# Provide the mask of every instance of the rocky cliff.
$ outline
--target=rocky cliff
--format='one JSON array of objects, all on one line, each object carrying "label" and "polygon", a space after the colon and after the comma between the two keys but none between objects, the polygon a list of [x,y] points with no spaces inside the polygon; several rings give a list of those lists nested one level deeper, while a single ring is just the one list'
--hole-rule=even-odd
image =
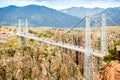
[{"label": "rocky cliff", "polygon": [[82,76],[80,72],[80,66],[77,65],[74,61],[70,55],[63,52],[58,52],[56,47],[49,47],[43,44],[40,45],[43,45],[35,48],[31,47],[9,48],[5,49],[0,49],[0,80],[78,80],[82,79]]},{"label": "rocky cliff", "polygon": [[102,67],[100,72],[99,73],[97,80],[120,80],[120,61],[116,61],[118,60],[114,61],[111,61],[109,64],[105,65]]}]

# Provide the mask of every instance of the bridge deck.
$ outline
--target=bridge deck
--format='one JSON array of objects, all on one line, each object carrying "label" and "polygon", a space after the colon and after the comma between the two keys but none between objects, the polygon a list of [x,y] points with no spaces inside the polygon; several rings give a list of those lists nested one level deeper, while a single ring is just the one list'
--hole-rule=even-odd
[{"label": "bridge deck", "polygon": [[[42,42],[53,45],[65,48],[77,51],[85,53],[86,52],[85,48],[81,47],[83,46],[78,46],[70,44],[59,42],[57,42],[53,40],[48,40],[46,39],[33,36],[21,34],[15,34],[22,37],[24,37],[38,41]],[[93,50],[92,49],[91,54],[97,57],[104,58],[102,57],[106,55],[102,54],[97,50]]]}]

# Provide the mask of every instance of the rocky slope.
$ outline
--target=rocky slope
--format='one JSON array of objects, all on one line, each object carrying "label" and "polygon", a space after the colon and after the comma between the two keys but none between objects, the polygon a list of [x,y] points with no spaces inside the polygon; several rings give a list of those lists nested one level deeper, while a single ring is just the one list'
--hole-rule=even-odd
[{"label": "rocky slope", "polygon": [[[69,32],[66,32],[69,30],[57,29],[44,29],[40,31],[40,29],[36,30],[37,29],[31,29],[30,32],[35,34],[36,36],[46,38],[50,40],[60,41],[60,42],[72,44],[76,45],[83,46],[84,49],[85,37],[85,31],[83,30],[79,31],[81,30],[73,30]],[[116,46],[113,44],[117,44],[115,43],[120,42],[120,32],[119,34],[120,30],[119,27],[117,27],[111,26],[113,27],[109,27],[107,28],[107,32],[108,48],[110,49],[114,47]],[[101,28],[92,28],[91,39],[92,37],[92,45],[93,49],[98,50],[98,52],[101,48],[100,49],[101,43]],[[81,66],[81,68],[80,68],[82,73],[83,73],[84,63],[84,54],[80,52],[74,51],[68,50],[70,49],[65,49],[65,52],[68,53],[73,53],[76,57],[75,56],[74,60],[76,63],[77,64]],[[101,60],[95,57],[93,57],[93,62],[97,64],[98,64],[102,63],[99,61]],[[93,65],[97,68],[94,69],[96,69],[95,72],[96,70],[95,75],[97,71],[98,72],[100,65]]]},{"label": "rocky slope", "polygon": [[[3,50],[5,49],[0,50],[1,55],[0,64],[0,80],[24,80],[22,79],[29,80],[35,80],[33,79],[40,80],[60,80],[58,79],[65,80],[79,80],[83,77],[82,76],[80,72],[80,66],[76,65],[76,64],[73,60],[69,54],[62,53],[58,52],[55,51],[55,47],[49,48],[50,49],[46,48],[45,49],[44,51],[41,47],[37,47],[34,51],[34,49],[30,47],[24,47],[16,49],[12,48],[10,48]],[[49,54],[48,52],[49,50]]]},{"label": "rocky slope", "polygon": [[[16,36],[12,36],[8,42],[4,44],[0,45],[0,80],[78,80],[82,79],[84,64],[84,56],[82,53],[75,51],[58,47],[43,43],[31,40],[30,38],[29,42],[29,46],[24,46],[20,47],[16,45],[18,45],[17,38]],[[70,32],[67,32],[67,30],[57,29],[40,29],[36,28],[38,29],[30,29],[29,32],[32,33],[37,36],[40,37],[52,40],[64,42],[62,43],[68,43],[76,45],[79,45],[84,47],[85,39],[85,35],[84,30],[80,31],[79,30],[75,30]],[[108,30],[108,34],[109,48],[113,47],[115,42],[118,41],[120,41],[119,30],[120,30],[117,26],[116,28],[109,28]],[[97,28],[92,30],[92,47],[96,49],[100,49],[100,38],[101,34],[100,33],[100,29]],[[93,58],[93,62],[98,64],[99,63],[98,58]],[[100,66],[101,65],[95,65],[97,69],[94,70],[99,70]],[[98,78],[98,80],[101,79],[101,74]],[[97,74],[95,73],[94,73],[95,75]],[[106,76],[108,76],[107,73]],[[24,42],[24,37],[23,40]]]},{"label": "rocky slope", "polygon": [[78,66],[74,60],[75,59],[75,55],[72,53],[68,53],[64,51],[64,49],[54,46],[49,45],[35,41],[31,40],[29,42],[30,46],[21,46],[23,47],[17,46],[17,38],[18,37],[14,36],[10,38],[10,39],[7,43],[0,45],[0,80],[78,80],[82,79],[82,76],[80,70],[81,67],[79,65]]},{"label": "rocky slope", "polygon": [[101,70],[98,76],[97,80],[120,80],[120,61],[111,61],[109,64],[104,66]]}]

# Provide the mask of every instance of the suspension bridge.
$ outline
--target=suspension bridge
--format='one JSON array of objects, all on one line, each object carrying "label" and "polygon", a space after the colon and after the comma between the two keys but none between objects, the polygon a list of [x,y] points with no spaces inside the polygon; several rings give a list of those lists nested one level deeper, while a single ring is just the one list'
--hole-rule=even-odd
[{"label": "suspension bridge", "polygon": [[[22,37],[26,38],[25,46],[26,45],[27,47],[28,43],[28,39],[32,39],[33,40],[38,41],[49,44],[56,46],[57,46],[68,49],[76,51],[81,52],[84,54],[84,80],[93,80],[94,78],[93,72],[92,69],[92,56],[94,56],[102,59],[104,55],[105,56],[108,52],[107,48],[108,49],[107,41],[106,36],[107,38],[106,23],[106,16],[104,13],[101,18],[102,23],[101,32],[102,32],[101,35],[101,50],[98,50],[92,49],[91,44],[91,25],[90,27],[91,21],[90,22],[91,18],[89,15],[85,17],[86,22],[85,33],[85,47],[81,46],[79,46],[71,44],[59,42],[53,40],[49,40],[44,38],[37,37],[32,35],[29,35],[28,30],[28,22],[26,18],[25,24],[25,28],[24,26],[25,32],[22,32],[21,22],[19,19],[18,25],[18,29],[17,33],[13,34],[11,32],[11,35],[17,35],[18,37],[19,46],[22,46]],[[71,29],[72,30],[75,26]]]}]

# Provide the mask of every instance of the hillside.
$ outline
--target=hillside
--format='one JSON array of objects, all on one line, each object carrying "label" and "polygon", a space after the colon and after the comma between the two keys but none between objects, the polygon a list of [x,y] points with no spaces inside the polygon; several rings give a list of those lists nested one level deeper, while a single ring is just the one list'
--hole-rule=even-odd
[{"label": "hillside", "polygon": [[67,9],[61,10],[61,12],[65,12],[64,13],[72,15],[78,17],[82,18],[88,14],[93,15],[97,14],[98,13],[99,13],[105,9],[101,8],[91,8],[77,7],[72,7]]},{"label": "hillside", "polygon": [[[110,25],[120,25],[120,14],[119,16],[120,12],[120,7],[116,7],[112,8],[108,8],[96,15],[98,16],[104,13],[105,14],[107,15],[107,21],[108,19],[107,24]],[[109,19],[110,17],[112,20],[112,21]]]},{"label": "hillside", "polygon": [[[120,15],[119,17],[120,11],[120,7],[106,8],[108,9],[98,8],[91,8],[77,7],[73,7],[66,9],[60,11],[65,13],[68,14],[82,18],[88,14],[90,15],[97,16],[101,16],[103,13],[107,15],[107,25],[110,26],[111,25],[112,26],[118,24],[116,25],[120,25]],[[109,19],[110,17],[112,20],[112,21]]]},{"label": "hillside", "polygon": [[12,6],[5,7],[0,9],[0,23],[6,25],[16,25],[18,21],[18,19],[26,19],[26,17],[29,21],[29,25],[30,24],[29,26],[34,26],[37,27],[42,26],[57,27],[70,27],[72,26],[80,20],[79,18],[63,13],[50,8],[44,6],[30,5],[22,7],[19,7],[11,5]]},{"label": "hillside", "polygon": [[97,80],[119,80],[120,78],[120,61],[114,60],[116,61],[112,61],[108,64],[103,66],[101,71],[99,73]]},{"label": "hillside", "polygon": [[[74,60],[75,56],[71,56],[70,54],[65,54],[68,52],[63,51],[58,47],[32,40],[31,38],[29,41],[29,46],[18,46],[17,36],[9,36],[9,40],[5,43],[1,45],[0,43],[0,80],[80,80],[82,79],[82,75],[80,71],[80,66],[76,64]],[[54,37],[52,36],[47,36],[51,34],[49,34],[44,31],[47,29],[44,29],[35,28],[30,30],[34,30],[36,29],[35,33],[36,35],[36,32],[41,32],[44,34],[41,36],[50,37]],[[4,26],[7,32],[16,30],[15,28],[11,29],[11,27],[6,27]],[[0,31],[4,30],[2,29],[4,28],[0,28]],[[24,40],[25,38],[21,39]],[[39,35],[41,35],[40,33]],[[45,34],[47,35],[44,35]]]},{"label": "hillside", "polygon": [[[84,55],[83,53],[72,50],[66,49],[64,48],[51,45],[30,39],[29,40],[29,44],[28,46],[24,46],[25,40],[25,38],[22,38],[23,42],[23,46],[18,46],[18,37],[16,36],[11,36],[6,37],[6,43],[0,43],[0,80],[22,80],[20,79],[25,80],[23,79],[30,80],[35,80],[33,79],[42,80],[68,80],[79,80],[83,79],[84,59]],[[48,28],[29,28],[29,33],[33,34],[33,35],[44,39],[57,41],[64,43],[68,43],[80,46],[84,46],[85,44],[85,31],[83,30],[73,30],[67,33],[66,34],[67,30],[62,29]],[[107,27],[107,32],[108,46],[109,52],[115,52],[110,49],[114,48],[116,43],[120,45],[120,32],[119,34],[120,30],[119,27],[115,27],[111,26],[113,27]],[[100,43],[101,33],[100,28],[92,28],[92,34],[91,32],[92,38],[92,48],[99,50],[100,50]],[[0,27],[0,31],[2,32],[4,31],[7,33],[6,34],[10,31],[14,31],[14,33],[17,29],[14,27],[5,27],[5,25],[3,29],[3,27]],[[97,58],[93,57],[93,63],[97,63],[98,65],[99,66],[94,67],[93,66],[94,72],[96,72],[100,69],[99,62],[100,60]],[[108,61],[111,61],[113,57],[109,56],[105,59]],[[95,79],[98,80],[103,80],[101,79]],[[94,77],[96,76],[98,75],[94,75]]]}]

